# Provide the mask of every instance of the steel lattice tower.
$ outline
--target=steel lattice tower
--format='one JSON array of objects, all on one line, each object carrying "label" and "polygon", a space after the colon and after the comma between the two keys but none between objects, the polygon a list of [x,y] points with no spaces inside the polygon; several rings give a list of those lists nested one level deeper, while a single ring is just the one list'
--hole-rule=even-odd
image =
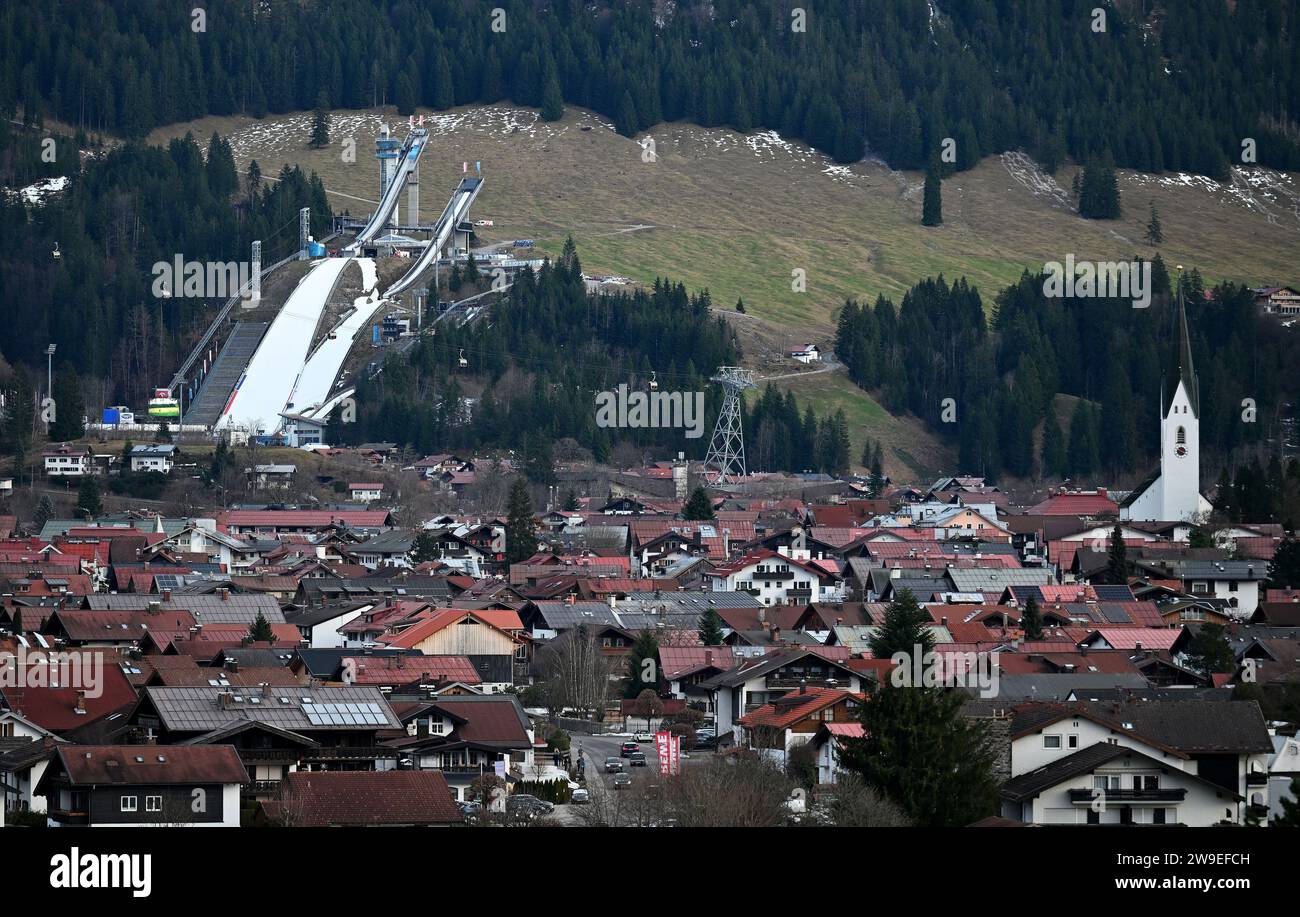
[{"label": "steel lattice tower", "polygon": [[715,467],[720,474],[717,483],[725,484],[747,475],[746,468],[742,424],[741,400],[744,390],[754,386],[753,372],[739,367],[722,366],[711,380],[721,384],[724,390],[724,400],[704,463],[706,472],[709,467]]}]

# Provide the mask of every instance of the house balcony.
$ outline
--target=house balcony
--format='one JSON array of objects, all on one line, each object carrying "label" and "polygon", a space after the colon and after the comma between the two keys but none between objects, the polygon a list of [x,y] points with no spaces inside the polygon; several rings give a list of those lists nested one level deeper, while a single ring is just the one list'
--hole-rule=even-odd
[{"label": "house balcony", "polygon": [[1246,786],[1254,788],[1267,786],[1269,781],[1269,774],[1262,772],[1249,772],[1246,776]]},{"label": "house balcony", "polygon": [[281,780],[254,780],[244,784],[241,788],[241,795],[245,797],[250,797],[273,796],[278,795],[281,784]]},{"label": "house balcony", "polygon": [[47,817],[61,826],[69,827],[88,826],[90,822],[88,811],[49,809],[47,813]]},{"label": "house balcony", "polygon": [[1104,789],[1104,796],[1097,796],[1094,789],[1087,789],[1072,789],[1067,792],[1070,800],[1073,805],[1093,805],[1100,797],[1107,804],[1162,803],[1185,801],[1186,788],[1132,789]]}]

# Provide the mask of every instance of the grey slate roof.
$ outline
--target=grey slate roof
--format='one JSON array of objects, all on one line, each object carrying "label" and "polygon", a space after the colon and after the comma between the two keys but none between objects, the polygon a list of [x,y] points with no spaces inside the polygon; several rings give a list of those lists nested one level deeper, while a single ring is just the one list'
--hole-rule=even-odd
[{"label": "grey slate roof", "polygon": [[170,602],[162,601],[162,595],[139,593],[93,593],[85,597],[85,608],[89,610],[143,611],[148,609],[150,602],[160,602],[162,610],[178,609],[191,611],[198,623],[209,624],[252,624],[260,610],[269,624],[286,623],[277,599],[268,594],[244,594],[230,593],[224,598],[216,594],[174,594]]},{"label": "grey slate roof", "polygon": [[400,729],[401,723],[378,688],[359,686],[303,687],[272,686],[267,689],[231,689],[235,698],[228,707],[223,707],[218,696],[223,689],[215,687],[147,687],[141,697],[153,706],[167,732],[206,733],[246,721],[260,722],[292,732]]},{"label": "grey slate roof", "polygon": [[1000,591],[1010,585],[1046,585],[1052,582],[1052,571],[1028,568],[994,569],[964,568],[950,568],[947,573],[957,592],[985,592]]}]

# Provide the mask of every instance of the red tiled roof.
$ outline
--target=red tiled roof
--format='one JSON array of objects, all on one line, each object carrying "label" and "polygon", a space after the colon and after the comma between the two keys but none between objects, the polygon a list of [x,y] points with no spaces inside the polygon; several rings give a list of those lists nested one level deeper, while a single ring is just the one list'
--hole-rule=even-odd
[{"label": "red tiled roof", "polygon": [[[27,657],[25,678],[28,685],[49,684],[69,685],[57,687],[10,687],[0,681],[0,692],[9,708],[45,729],[58,733],[72,730],[129,707],[136,702],[135,690],[118,664],[120,660],[116,653],[100,650],[64,650],[59,658],[43,657],[43,663],[34,662],[32,653]],[[91,678],[99,678],[98,687],[91,683]],[[81,708],[85,713],[77,713],[79,694]]]},{"label": "red tiled roof", "polygon": [[778,701],[767,704],[738,719],[736,724],[749,728],[760,727],[786,729],[813,714],[846,698],[853,698],[862,703],[865,695],[832,688],[809,688],[805,691],[786,696]]},{"label": "red tiled roof", "polygon": [[58,756],[73,785],[165,785],[202,783],[241,784],[249,779],[235,747],[228,745],[176,745],[168,746],[146,745],[77,745],[58,747]]},{"label": "red tiled roof", "polygon": [[286,775],[278,799],[263,804],[263,813],[272,818],[283,818],[287,824],[296,827],[402,824],[455,824],[463,821],[461,813],[454,801],[443,774],[435,770],[420,771],[355,771],[297,772]]},{"label": "red tiled roof", "polygon": [[417,682],[459,682],[472,685],[481,683],[481,677],[468,657],[461,655],[431,655],[427,656],[367,656],[345,657],[343,663],[345,668],[351,665],[353,674],[352,683],[359,685],[405,685]]}]

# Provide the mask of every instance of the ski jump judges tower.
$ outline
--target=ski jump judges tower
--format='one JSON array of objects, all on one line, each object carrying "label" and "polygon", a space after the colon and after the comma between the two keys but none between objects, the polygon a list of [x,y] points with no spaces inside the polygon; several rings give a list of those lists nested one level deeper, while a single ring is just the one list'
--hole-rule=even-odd
[{"label": "ski jump judges tower", "polygon": [[[386,122],[381,125],[379,135],[376,139],[376,151],[375,156],[379,163],[380,198],[381,202],[394,179],[401,154],[402,142],[390,130],[389,126]],[[394,206],[390,222],[393,226],[398,223],[398,207]],[[388,227],[380,227],[381,232]]]},{"label": "ski jump judges tower", "polygon": [[704,463],[705,471],[711,466],[719,471],[718,484],[734,483],[747,475],[745,459],[742,424],[741,401],[744,390],[754,387],[753,371],[738,367],[722,366],[711,380],[722,384],[724,392],[724,400]]}]

